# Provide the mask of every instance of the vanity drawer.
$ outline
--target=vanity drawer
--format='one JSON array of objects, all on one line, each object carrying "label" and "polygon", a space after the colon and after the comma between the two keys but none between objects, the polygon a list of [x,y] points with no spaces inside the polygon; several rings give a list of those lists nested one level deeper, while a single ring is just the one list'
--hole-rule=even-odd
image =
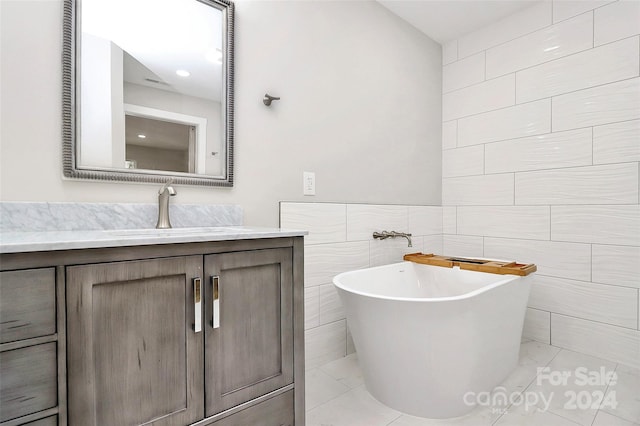
[{"label": "vanity drawer", "polygon": [[8,351],[0,353],[0,414],[0,422],[57,406],[57,372],[56,343],[52,342]]},{"label": "vanity drawer", "polygon": [[56,330],[55,322],[56,318],[55,299],[55,269],[50,267],[45,269],[36,269],[0,272],[0,343],[5,343],[30,338],[54,334]]}]

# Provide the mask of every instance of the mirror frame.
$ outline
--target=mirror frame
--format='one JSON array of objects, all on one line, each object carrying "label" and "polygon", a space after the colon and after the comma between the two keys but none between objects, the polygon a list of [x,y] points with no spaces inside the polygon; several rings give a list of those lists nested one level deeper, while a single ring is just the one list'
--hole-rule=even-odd
[{"label": "mirror frame", "polygon": [[78,122],[80,102],[77,98],[79,92],[76,87],[80,86],[79,75],[80,59],[76,49],[81,36],[78,31],[79,13],[78,0],[64,0],[62,81],[63,85],[62,107],[63,115],[63,172],[65,177],[73,179],[131,182],[164,183],[171,178],[175,184],[226,187],[233,187],[234,167],[233,155],[234,149],[234,5],[231,0],[195,0],[226,12],[226,31],[223,35],[223,44],[226,49],[225,63],[223,69],[224,92],[226,93],[224,106],[225,114],[224,143],[226,143],[226,177],[221,177],[164,171],[146,170],[142,172],[125,171],[128,169],[116,169],[82,167],[77,164]]}]

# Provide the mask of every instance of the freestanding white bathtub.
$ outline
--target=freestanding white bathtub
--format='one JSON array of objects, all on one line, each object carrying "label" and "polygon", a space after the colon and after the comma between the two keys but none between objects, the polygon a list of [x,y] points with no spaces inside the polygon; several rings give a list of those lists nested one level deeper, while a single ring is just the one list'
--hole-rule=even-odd
[{"label": "freestanding white bathtub", "polygon": [[431,418],[447,418],[461,416],[471,411],[478,392],[489,391],[502,382],[517,365],[523,325],[532,276],[503,275],[403,262],[339,274],[333,280],[346,310],[348,324],[351,331],[367,388],[374,397],[390,407],[412,415]]}]

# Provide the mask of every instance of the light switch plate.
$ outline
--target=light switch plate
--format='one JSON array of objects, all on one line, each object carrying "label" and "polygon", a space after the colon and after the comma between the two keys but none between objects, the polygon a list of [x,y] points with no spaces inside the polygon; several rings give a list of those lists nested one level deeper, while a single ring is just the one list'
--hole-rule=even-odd
[{"label": "light switch plate", "polygon": [[303,195],[315,195],[315,173],[313,172],[303,172]]}]

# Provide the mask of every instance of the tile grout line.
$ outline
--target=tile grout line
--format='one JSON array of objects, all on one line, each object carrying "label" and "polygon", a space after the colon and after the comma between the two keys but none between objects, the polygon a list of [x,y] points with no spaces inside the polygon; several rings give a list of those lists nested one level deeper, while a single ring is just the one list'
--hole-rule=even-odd
[{"label": "tile grout line", "polygon": [[[304,409],[307,415],[310,411],[316,410],[335,400],[356,389],[361,386],[359,386],[355,388],[351,388],[346,385],[348,388],[346,391],[341,393],[316,406],[308,410]],[[321,372],[326,375],[336,382],[340,383],[339,381],[335,379],[327,373],[323,371]],[[320,367],[315,367],[320,371]],[[323,364],[324,365],[327,363]]]},{"label": "tile grout line", "polygon": [[[595,165],[594,158],[594,126],[591,126],[591,165]],[[620,163],[615,163],[618,164]]]},{"label": "tile grout line", "polygon": [[[555,413],[551,411],[548,411],[547,413],[554,416],[558,417],[562,419],[570,422],[576,425],[577,426],[581,424],[579,423],[578,423],[572,419],[571,419],[560,414]],[[594,418],[595,420],[595,415]]]},{"label": "tile grout line", "polygon": [[[528,388],[535,382],[538,377],[538,373],[535,374],[535,375],[528,383],[523,389],[520,393],[520,397],[522,397]],[[492,423],[492,425],[495,425],[504,415],[508,413],[509,408],[510,408],[515,404],[513,403],[512,402],[498,418],[495,422]],[[558,355],[563,349],[559,348],[558,347],[558,351],[545,366],[548,366]],[[548,346],[553,346],[549,344]]]},{"label": "tile grout line", "polygon": [[308,409],[305,406],[305,412],[308,413],[308,412],[318,408],[335,399],[338,398],[353,389],[347,385],[341,382],[330,374],[321,368],[325,366],[332,361],[323,363],[319,366],[309,370],[305,370],[305,375],[313,370],[315,370],[320,373],[334,381],[348,388],[343,392],[324,402],[313,407]]},{"label": "tile grout line", "polygon": [[403,415],[401,412],[396,418],[391,421],[392,422],[387,423],[387,426],[390,426],[402,417]]},{"label": "tile grout line", "polygon": [[[529,104],[542,101],[546,99],[550,99],[567,95],[582,91],[603,87],[629,81],[640,78],[640,77],[636,76],[625,78],[611,82],[598,84],[591,86],[573,90],[532,100],[511,105],[504,106],[460,116],[458,116],[448,119],[442,119],[443,123],[450,122],[456,120],[477,116],[489,113],[507,109]],[[624,119],[595,125],[600,126],[621,122],[632,121],[637,120],[637,118]],[[572,130],[573,128],[559,130],[561,131]],[[592,126],[585,126],[582,128],[590,127]]]},{"label": "tile grout line", "polygon": [[[627,419],[619,416],[620,415],[609,413],[611,412],[603,411],[606,414],[616,418],[617,419],[624,421],[622,422],[626,422],[630,423],[631,426],[637,426],[637,423],[636,423],[632,420]],[[598,413],[601,411],[599,408]]]},{"label": "tile grout line", "polygon": [[592,11],[591,9],[592,21],[592,48],[595,48],[595,9],[593,9]]},{"label": "tile grout line", "polygon": [[593,243],[591,243],[590,245],[589,243],[590,254],[589,259],[590,257],[590,273],[589,282],[593,283],[593,267],[594,263],[593,258]]},{"label": "tile grout line", "polygon": [[[599,412],[601,411],[602,405],[604,403],[604,399],[608,393],[609,389],[611,385],[611,381],[610,379],[607,383],[606,387],[603,394],[603,399],[600,403],[593,420],[592,425],[595,423],[595,420]],[[616,362],[616,365],[614,369],[614,371],[617,375],[617,371],[620,364]]]},{"label": "tile grout line", "polygon": [[[482,85],[484,83],[514,74],[514,82],[517,78],[517,73],[530,70],[550,63],[556,61],[561,61],[561,60],[589,52],[599,48],[632,39],[637,37],[639,35],[636,34],[615,40],[596,46],[587,47],[570,53],[564,54],[563,56],[555,57],[530,65],[519,68],[487,78],[486,73],[486,62],[485,65],[485,80],[462,86],[442,93],[443,96],[476,86]],[[531,100],[520,103],[516,102],[516,105],[533,102]],[[582,90],[585,88],[573,90],[575,91]],[[479,52],[469,57],[479,54]]]},{"label": "tile grout line", "polygon": [[514,170],[513,175],[513,201],[512,205],[516,206],[516,173]]},{"label": "tile grout line", "polygon": [[[543,30],[553,26],[556,24],[551,21],[551,23],[517,36],[512,37],[507,40],[499,42],[496,44],[488,44],[481,49],[477,51],[473,51],[463,58],[461,59],[467,58],[474,55],[479,53],[483,50],[489,50],[506,44],[513,41]],[[463,38],[469,35],[472,35],[478,31],[473,32],[465,35]],[[576,15],[566,19],[567,20],[579,15]],[[458,51],[458,60],[460,60],[459,55]],[[456,44],[459,46],[459,43]]]},{"label": "tile grout line", "polygon": [[487,81],[487,53],[488,49],[485,49],[484,52],[484,76],[483,81]]},{"label": "tile grout line", "polygon": [[[589,322],[601,325],[613,327],[625,330],[637,331],[636,327],[631,327],[623,325],[616,324],[604,322],[603,321],[580,317],[578,316],[559,312],[547,311],[551,314],[562,316],[568,318]],[[592,356],[599,358],[607,359],[597,355],[591,355],[585,352],[584,354]],[[530,308],[533,309],[544,310],[539,308]],[[626,288],[631,288],[629,287],[623,287]],[[593,284],[598,284],[597,282]],[[615,286],[614,284],[610,286]]]},{"label": "tile grout line", "polygon": [[552,232],[552,224],[553,220],[552,213],[552,205],[549,205],[549,237],[548,241],[553,241]]},{"label": "tile grout line", "polygon": [[[553,132],[551,130],[540,133],[501,139],[490,139],[486,141],[461,146],[458,148],[463,148],[485,144],[492,144],[504,142],[513,142],[525,139],[530,139],[545,136],[550,136],[554,134],[574,132],[591,128],[599,127],[603,127],[611,125],[626,123],[630,123],[640,120],[637,118],[630,119],[626,119],[608,122],[607,123],[571,128]],[[480,113],[472,116],[468,116],[458,119],[450,120],[446,122],[457,121],[466,118],[484,114],[486,113]],[[604,163],[594,163],[594,165],[605,164],[615,164],[620,162],[618,161],[614,162]],[[551,98],[544,98],[534,102],[545,100],[551,101]],[[455,148],[448,148],[445,150],[452,150]],[[512,108],[514,106],[503,108],[504,109]],[[636,162],[631,160],[630,160],[625,162]],[[488,112],[495,112],[496,110]],[[515,105],[518,106],[525,104]]]},{"label": "tile grout line", "polygon": [[549,345],[552,345],[552,314],[549,310]]},{"label": "tile grout line", "polygon": [[[636,161],[620,161],[615,162],[592,164],[586,164],[566,166],[561,166],[545,168],[514,170],[510,170],[500,171],[482,174],[448,176],[442,178],[444,179],[451,179],[477,177],[488,176],[504,175],[512,173],[527,174],[533,174],[539,172],[552,172],[558,170],[565,170],[569,171],[573,169],[588,168],[599,168],[601,169],[607,167],[612,168],[617,166],[618,168],[639,163]],[[579,204],[558,204],[561,205],[599,205],[603,206],[610,205],[634,205],[639,204],[631,202],[623,203],[617,202],[619,203],[607,204],[581,203]],[[496,143],[509,142],[507,141],[503,141],[501,142],[494,142]],[[494,144],[492,143],[488,143],[483,145]]]}]

